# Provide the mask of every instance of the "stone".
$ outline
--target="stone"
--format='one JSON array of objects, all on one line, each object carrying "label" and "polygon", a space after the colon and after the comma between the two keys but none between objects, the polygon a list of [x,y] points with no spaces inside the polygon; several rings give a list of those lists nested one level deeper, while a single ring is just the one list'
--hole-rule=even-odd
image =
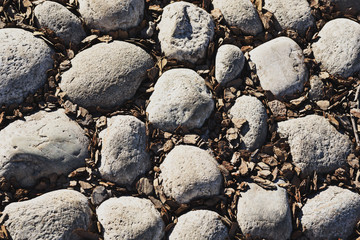
[{"label": "stone", "polygon": [[318,34],[319,40],[311,45],[315,59],[317,62],[321,63],[321,67],[333,75],[338,75],[344,77],[348,77],[356,72],[360,71],[360,24],[348,19],[343,18],[339,18],[327,22]]},{"label": "stone", "polygon": [[16,103],[21,103],[25,97],[29,94],[35,93],[38,89],[44,85],[47,78],[46,70],[53,68],[53,61],[51,57],[54,52],[52,50],[42,39],[34,37],[32,33],[18,28],[4,28],[0,30],[0,105],[8,105]]},{"label": "stone", "polygon": [[68,46],[70,43],[74,44],[78,44],[86,37],[86,33],[82,27],[82,24],[80,20],[76,15],[71,12],[64,6],[56,2],[50,1],[45,1],[35,7],[34,11],[36,24],[40,28],[46,27],[54,31],[58,37],[64,40],[64,41]]},{"label": "stone", "polygon": [[325,94],[324,93],[324,88],[325,86],[321,79],[317,76],[314,76],[310,77],[310,82],[309,99],[310,99],[314,101],[317,101],[323,98]]},{"label": "stone", "polygon": [[314,26],[315,20],[311,13],[311,9],[309,3],[305,0],[265,0],[264,10],[265,9],[273,13],[275,18],[282,29],[292,29],[297,31],[300,35],[304,36],[306,32],[309,27]]},{"label": "stone", "polygon": [[109,197],[109,195],[105,187],[103,186],[99,186],[95,187],[91,195],[91,199],[90,199],[92,204],[95,205],[99,205]]},{"label": "stone", "polygon": [[168,153],[164,161],[160,166],[161,173],[159,177],[160,181],[162,184],[164,192],[167,196],[173,198],[180,203],[187,203],[194,199],[210,197],[221,193],[223,178],[217,163],[213,156],[208,152],[197,147],[188,145],[178,145]]},{"label": "stone", "polygon": [[315,171],[318,173],[327,173],[340,167],[346,163],[346,158],[352,147],[350,139],[346,135],[339,132],[323,117],[315,115],[308,115],[308,116],[290,120],[279,122],[277,130],[281,138],[288,138],[293,162],[302,172],[303,174],[308,175]]},{"label": "stone", "polygon": [[262,32],[263,28],[262,23],[256,10],[254,6],[250,0],[240,0],[242,1],[234,0],[230,0],[226,1],[222,0],[213,0],[214,9],[219,9],[223,15],[225,20],[228,25],[236,27],[241,30],[244,34],[249,35],[256,35]]},{"label": "stone", "polygon": [[77,54],[71,61],[72,67],[67,71],[62,74],[62,79],[59,85],[62,90],[66,93],[68,97],[72,102],[84,107],[94,107],[98,106],[104,108],[110,108],[122,105],[127,100],[133,97],[141,83],[147,76],[147,69],[151,68],[154,64],[150,55],[144,50],[136,45],[121,41],[116,41],[109,43],[99,43]]},{"label": "stone", "polygon": [[54,112],[49,112],[41,111],[29,116],[25,117],[25,121],[21,120],[16,120],[0,131],[0,170],[0,177],[4,177],[8,178],[15,177],[20,184],[25,187],[33,186],[40,177],[47,177],[53,173],[66,175],[77,168],[85,165],[85,158],[88,157],[88,147],[89,141],[85,134],[85,131],[74,121],[67,117],[64,110],[60,109]]},{"label": "stone", "polygon": [[76,229],[81,229],[88,230],[91,223],[91,218],[92,212],[88,204],[87,198],[79,192],[72,190],[56,190],[42,195],[33,199],[20,202],[15,202],[8,205],[3,212],[4,215],[8,215],[8,218],[4,224],[9,232],[12,239],[52,239],[56,240],[65,239],[81,239],[76,233]]},{"label": "stone", "polygon": [[355,229],[357,223],[360,219],[360,194],[335,186],[329,186],[326,190],[322,191],[314,196],[308,199],[302,209],[301,221],[305,236],[311,239],[327,239],[331,240],[342,239],[348,239]]},{"label": "stone", "polygon": [[79,11],[84,20],[88,27],[99,30],[105,32],[120,30],[127,30],[134,27],[138,26],[143,19],[144,14],[145,2],[144,0],[109,0],[104,2],[100,2],[92,0],[78,0],[79,4]]},{"label": "stone", "polygon": [[287,193],[285,189],[276,185],[276,190],[266,190],[254,183],[249,183],[249,188],[246,192],[242,192],[239,198],[237,208],[237,220],[243,234],[245,235],[249,234],[253,238],[261,238],[281,240],[285,240],[289,239],[292,231],[292,224],[290,206],[289,208]]},{"label": "stone", "polygon": [[151,167],[150,157],[148,152],[146,150],[147,140],[145,124],[133,116],[123,116],[115,116],[108,119],[108,125],[106,129],[100,132],[99,137],[102,141],[101,157],[101,163],[99,167],[99,172],[104,179],[109,180],[121,185],[126,185],[130,186],[138,176],[145,174]]},{"label": "stone", "polygon": [[308,72],[304,61],[304,57],[301,49],[296,42],[289,38],[285,37],[279,37],[261,45],[250,51],[250,57],[252,62],[256,64],[256,71],[263,89],[271,91],[276,97],[280,98],[294,94],[297,92],[302,92],[304,83],[308,80]]},{"label": "stone", "polygon": [[260,148],[266,139],[267,133],[267,115],[266,110],[262,102],[255,97],[251,96],[242,96],[237,99],[235,103],[229,111],[232,119],[244,119],[248,122],[242,126],[240,131],[242,143],[241,144],[241,148],[246,149],[252,151],[258,148]]},{"label": "stone", "polygon": [[182,61],[187,61],[193,63],[201,61],[206,55],[208,46],[214,35],[214,28],[215,26],[213,21],[211,15],[201,8],[198,7],[191,3],[181,1],[167,5],[163,10],[162,19],[158,25],[159,31],[158,37],[160,42],[162,52],[169,58],[173,58]]},{"label": "stone", "polygon": [[167,71],[159,78],[154,87],[154,91],[150,98],[150,102],[146,110],[148,112],[149,120],[156,128],[159,128],[164,131],[173,131],[180,126],[190,129],[196,128],[200,128],[211,114],[214,107],[214,103],[211,92],[206,88],[205,80],[194,71],[190,69],[172,69]]},{"label": "stone", "polygon": [[160,240],[164,235],[164,231],[165,225],[161,218],[160,213],[155,208],[150,200],[139,198],[126,196],[118,198],[111,198],[102,203],[98,208],[96,212],[97,213],[98,219],[102,226],[104,231],[104,240],[114,239],[135,240]]},{"label": "stone", "polygon": [[221,220],[220,215],[213,211],[205,210],[194,210],[196,211],[191,211],[179,217],[178,221],[169,236],[169,240],[197,239],[198,240],[221,240],[229,238],[228,233],[228,229]]},{"label": "stone", "polygon": [[245,58],[240,48],[234,45],[228,44],[220,46],[218,50],[216,55],[215,66],[215,78],[220,84],[225,85],[239,76],[244,66],[245,62]]}]

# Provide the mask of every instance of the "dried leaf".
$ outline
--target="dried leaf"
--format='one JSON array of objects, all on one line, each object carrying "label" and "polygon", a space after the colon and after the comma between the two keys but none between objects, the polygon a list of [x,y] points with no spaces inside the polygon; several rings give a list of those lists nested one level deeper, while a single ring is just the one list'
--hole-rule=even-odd
[{"label": "dried leaf", "polygon": [[350,110],[350,112],[351,114],[357,118],[360,118],[360,109],[354,109],[356,108]]},{"label": "dried leaf", "polygon": [[232,118],[231,120],[236,128],[240,130],[245,123],[247,123],[247,120],[246,119],[236,118]]}]

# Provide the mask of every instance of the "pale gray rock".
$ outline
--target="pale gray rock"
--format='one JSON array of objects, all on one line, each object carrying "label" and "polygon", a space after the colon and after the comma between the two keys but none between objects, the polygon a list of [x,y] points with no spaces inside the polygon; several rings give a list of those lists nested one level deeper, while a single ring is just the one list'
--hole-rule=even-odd
[{"label": "pale gray rock", "polygon": [[164,235],[164,229],[165,225],[159,213],[150,200],[133,197],[121,197],[119,198],[111,198],[102,203],[98,208],[96,212],[99,220],[104,230],[104,240],[120,239],[123,240],[160,240]]},{"label": "pale gray rock", "polygon": [[246,192],[242,192],[237,204],[237,220],[243,234],[248,234],[254,238],[265,238],[271,240],[285,240],[290,239],[292,228],[291,213],[288,201],[287,193],[285,189],[278,186],[276,190],[266,190],[254,183],[249,183],[249,188]]},{"label": "pale gray rock", "polygon": [[46,70],[53,68],[53,61],[51,57],[53,53],[51,49],[42,39],[34,37],[32,33],[18,28],[5,28],[0,30],[0,105],[5,104],[21,103],[25,97],[29,94],[36,92],[36,90],[43,86],[47,78]]},{"label": "pale gray rock", "polygon": [[254,5],[252,4],[250,0],[226,0],[228,1],[220,0],[213,0],[213,6],[221,11],[227,24],[230,26],[234,26],[240,29],[244,34],[251,35],[256,35],[262,32],[263,29],[262,24]]},{"label": "pale gray rock", "polygon": [[357,223],[360,219],[360,195],[349,190],[335,186],[331,186],[314,196],[307,201],[302,209],[301,223],[305,234],[309,239],[332,240],[343,239],[347,239],[353,232]]},{"label": "pale gray rock", "polygon": [[50,1],[45,1],[35,7],[34,12],[36,19],[37,26],[40,28],[46,27],[52,30],[68,45],[71,43],[75,44],[79,44],[86,36],[84,29],[82,28],[82,24],[79,18],[71,12],[64,6],[56,2]]},{"label": "pale gray rock", "polygon": [[161,21],[158,25],[160,31],[158,36],[161,46],[161,48],[166,57],[176,59],[182,61],[188,61],[192,63],[198,62],[206,56],[208,46],[214,35],[214,23],[210,14],[201,8],[198,7],[191,3],[181,1],[179,2],[171,3],[164,8]]},{"label": "pale gray rock", "polygon": [[225,85],[239,76],[244,66],[245,58],[240,48],[234,45],[226,44],[219,47],[216,55],[215,64],[215,78],[220,84]]},{"label": "pale gray rock", "polygon": [[143,19],[144,14],[145,0],[109,0],[105,1],[85,0],[78,0],[79,4],[79,11],[85,22],[90,28],[96,29],[104,32],[120,30],[127,30],[133,27],[138,26]]},{"label": "pale gray rock", "polygon": [[115,116],[108,119],[108,125],[106,129],[100,132],[99,136],[102,140],[101,159],[101,163],[99,167],[99,171],[103,178],[114,182],[121,185],[131,185],[137,177],[143,174],[151,168],[151,164],[148,152],[146,150],[146,145],[147,139],[146,135],[145,124],[135,117],[131,116]]},{"label": "pale gray rock", "polygon": [[321,79],[317,76],[312,76],[310,79],[310,87],[311,87],[309,91],[309,98],[314,101],[316,101],[322,99],[324,96],[324,84]]},{"label": "pale gray rock", "polygon": [[77,54],[71,61],[72,67],[67,71],[62,74],[62,80],[59,87],[65,92],[71,101],[84,107],[94,107],[99,106],[105,108],[109,108],[122,105],[127,100],[133,97],[141,83],[147,76],[147,70],[153,66],[153,61],[150,55],[141,48],[133,44],[121,41],[116,41],[109,43],[99,43]]},{"label": "pale gray rock", "polygon": [[308,175],[315,171],[318,173],[327,173],[336,169],[346,163],[346,158],[352,148],[350,138],[339,132],[323,117],[315,115],[309,115],[305,117],[279,122],[277,130],[281,137],[288,139],[293,162],[296,166],[300,168],[303,174]]},{"label": "pale gray rock", "polygon": [[25,117],[25,121],[18,120],[10,124],[0,131],[0,170],[0,176],[8,178],[15,177],[22,186],[27,187],[34,185],[37,179],[48,176],[53,173],[62,174],[66,175],[77,168],[85,165],[85,158],[89,155],[87,150],[89,141],[85,134],[84,130],[74,121],[67,117],[62,109],[55,112],[47,112],[41,111],[32,115]]},{"label": "pale gray rock", "polygon": [[348,19],[341,18],[328,21],[318,34],[319,40],[312,44],[312,48],[316,62],[321,63],[321,67],[333,75],[339,75],[343,77],[349,77],[354,73],[360,71],[360,24]]},{"label": "pale gray rock", "polygon": [[166,195],[173,198],[180,203],[187,203],[194,199],[201,198],[211,197],[211,196],[220,194],[222,187],[222,175],[214,158],[210,153],[195,146],[183,145],[179,145],[169,152],[164,161],[160,166],[161,172],[159,178],[162,183],[163,188]]},{"label": "pale gray rock", "polygon": [[16,240],[35,239],[68,240],[82,239],[73,231],[79,229],[88,230],[91,223],[91,218],[92,212],[88,204],[87,198],[79,192],[72,190],[57,190],[42,195],[31,200],[24,201],[20,202],[12,203],[5,207],[3,214],[7,214],[8,218],[4,224],[9,232],[12,239]]},{"label": "pale gray rock", "polygon": [[304,57],[301,49],[296,42],[289,38],[285,37],[278,37],[255,48],[254,50],[250,51],[250,57],[252,62],[256,64],[256,71],[263,89],[271,91],[275,96],[280,98],[285,96],[294,94],[294,93],[303,91],[303,84],[308,80],[308,72],[304,62]]},{"label": "pale gray rock", "polygon": [[244,119],[248,122],[242,126],[241,131],[241,135],[242,145],[241,147],[251,151],[261,147],[266,139],[267,131],[267,115],[266,110],[262,102],[255,97],[251,96],[240,96],[236,101],[232,108],[228,111],[232,119]]},{"label": "pale gray rock", "polygon": [[214,105],[212,95],[205,85],[205,80],[194,71],[190,69],[172,69],[165,72],[158,80],[154,87],[154,91],[150,98],[150,102],[146,110],[149,116],[149,121],[157,128],[159,128],[165,131],[173,131],[180,126],[190,129],[196,128],[200,128],[213,111]]},{"label": "pale gray rock", "polygon": [[173,230],[169,236],[169,240],[182,240],[186,239],[207,240],[223,240],[228,238],[228,229],[220,219],[220,215],[215,212],[207,210],[194,210],[196,211],[191,211],[179,217],[177,222]]}]

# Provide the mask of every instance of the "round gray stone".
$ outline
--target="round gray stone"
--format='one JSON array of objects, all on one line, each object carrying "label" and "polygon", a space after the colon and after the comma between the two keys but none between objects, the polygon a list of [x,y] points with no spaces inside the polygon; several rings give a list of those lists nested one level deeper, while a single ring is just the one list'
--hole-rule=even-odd
[{"label": "round gray stone", "polygon": [[263,28],[261,21],[256,10],[254,6],[250,0],[226,0],[228,1],[220,0],[213,0],[214,9],[219,9],[222,13],[226,22],[230,26],[234,26],[240,29],[244,34],[251,35],[256,35],[262,32]]},{"label": "round gray stone", "polygon": [[221,220],[220,215],[215,212],[207,210],[194,210],[196,211],[191,211],[179,217],[177,222],[173,230],[169,236],[169,240],[182,240],[186,239],[207,240],[223,240],[229,238],[228,234],[228,230]]},{"label": "round gray stone", "polygon": [[339,75],[343,77],[349,77],[354,73],[360,71],[360,24],[348,19],[342,18],[338,18],[330,21],[326,23],[319,33],[319,40],[312,45],[314,55],[316,61],[321,63],[321,66],[331,74],[334,75]]},{"label": "round gray stone", "polygon": [[309,99],[315,101],[319,100],[323,98],[325,94],[324,93],[324,88],[325,86],[321,79],[317,76],[315,75],[310,78],[310,85],[311,89],[309,91]]},{"label": "round gray stone", "polygon": [[79,4],[79,11],[85,22],[90,28],[96,29],[104,32],[120,30],[126,30],[130,28],[138,26],[143,19],[145,3],[144,0],[109,0],[100,2],[95,0],[78,0]]},{"label": "round gray stone", "polygon": [[220,194],[223,178],[216,161],[208,152],[197,147],[186,145],[179,145],[169,152],[164,161],[160,166],[161,172],[159,178],[162,183],[163,188],[166,195],[173,198],[180,203],[187,203],[194,199],[201,198],[211,197],[211,196]]},{"label": "round gray stone", "polygon": [[159,128],[165,131],[173,131],[180,126],[190,129],[196,128],[200,128],[213,111],[214,105],[212,95],[206,86],[204,79],[191,69],[172,69],[165,72],[158,80],[154,87],[154,91],[150,98],[150,102],[146,110],[148,112],[149,120],[156,128]]},{"label": "round gray stone", "polygon": [[214,23],[210,14],[204,10],[190,3],[181,1],[167,5],[164,9],[160,23],[158,25],[160,31],[158,36],[161,46],[161,48],[166,57],[176,59],[182,61],[188,61],[192,63],[198,62],[206,56],[208,46],[214,35]]},{"label": "round gray stone", "polygon": [[146,150],[146,145],[147,139],[146,135],[145,124],[133,116],[115,116],[108,119],[108,125],[106,129],[100,132],[99,136],[102,140],[101,161],[99,168],[100,173],[104,179],[109,180],[121,185],[131,185],[137,177],[143,174],[151,168],[151,164],[148,152]]},{"label": "round gray stone", "polygon": [[98,208],[96,212],[99,220],[104,230],[104,240],[116,239],[129,240],[160,240],[164,235],[164,231],[165,225],[161,218],[160,213],[155,208],[150,200],[133,197],[121,197],[119,198],[111,198],[102,203]]},{"label": "round gray stone", "polygon": [[315,115],[307,115],[309,116],[289,120],[278,123],[278,130],[277,130],[281,137],[288,139],[293,162],[296,166],[300,168],[303,174],[308,175],[315,171],[318,173],[327,173],[336,169],[346,163],[346,158],[352,147],[350,139],[345,135],[340,133],[323,117]]},{"label": "round gray stone", "polygon": [[127,100],[133,97],[141,83],[147,77],[147,70],[153,66],[153,62],[151,56],[141,48],[135,45],[121,41],[116,41],[109,43],[99,43],[77,54],[71,61],[72,67],[67,71],[63,73],[60,85],[61,89],[66,92],[71,101],[84,107],[94,107],[99,106],[105,108],[109,108],[121,105]]},{"label": "round gray stone", "polygon": [[241,127],[241,141],[242,139],[241,147],[251,151],[261,147],[266,139],[267,131],[267,115],[266,110],[262,102],[255,97],[251,96],[240,96],[236,101],[232,108],[228,111],[232,119],[244,119],[248,122]]},{"label": "round gray stone", "polygon": [[278,186],[276,190],[266,190],[254,183],[249,183],[249,188],[246,192],[242,192],[237,204],[237,220],[242,232],[246,235],[248,234],[254,238],[263,238],[277,240],[285,240],[289,239],[292,231],[292,224],[290,206],[289,208],[287,193],[285,189]]},{"label": "round gray stone", "polygon": [[0,105],[5,104],[21,103],[25,97],[29,94],[36,92],[36,90],[43,86],[47,78],[46,70],[53,68],[53,61],[51,57],[53,52],[49,46],[41,39],[34,37],[32,33],[21,29],[13,28],[5,28],[0,30]]},{"label": "round gray stone", "polygon": [[281,98],[287,95],[291,95],[297,92],[302,92],[304,83],[308,80],[308,74],[306,66],[305,67],[304,57],[301,49],[296,42],[289,38],[285,37],[278,37],[255,48],[254,50],[250,51],[250,58],[256,65],[256,69],[262,88],[270,91],[277,97]]},{"label": "round gray stone", "polygon": [[35,7],[34,12],[36,19],[37,26],[40,28],[46,27],[54,31],[56,34],[58,36],[64,40],[66,44],[75,43],[73,44],[78,44],[86,37],[86,33],[82,27],[82,24],[79,18],[71,12],[64,6],[56,2],[50,1],[45,1]]},{"label": "round gray stone", "polygon": [[349,190],[335,186],[331,186],[319,193],[307,201],[302,209],[301,223],[305,234],[309,239],[327,239],[331,240],[342,239],[347,239],[353,232],[357,223],[360,219],[360,195]]},{"label": "round gray stone", "polygon": [[74,231],[78,229],[82,229],[87,230],[91,223],[91,218],[92,212],[88,204],[87,198],[79,192],[72,190],[57,190],[45,194],[30,200],[12,203],[5,207],[3,214],[7,214],[8,218],[4,224],[9,232],[12,239],[50,239],[57,240],[70,239],[79,240],[81,239]]}]

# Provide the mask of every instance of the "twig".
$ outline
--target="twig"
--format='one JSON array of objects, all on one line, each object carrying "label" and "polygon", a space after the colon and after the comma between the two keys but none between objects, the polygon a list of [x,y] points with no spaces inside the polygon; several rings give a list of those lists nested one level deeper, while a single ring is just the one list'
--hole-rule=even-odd
[{"label": "twig", "polygon": [[355,137],[355,141],[356,139],[357,146],[360,146],[360,144],[357,128],[356,123],[353,115],[351,113],[350,115],[351,122],[352,124],[353,130]]}]

